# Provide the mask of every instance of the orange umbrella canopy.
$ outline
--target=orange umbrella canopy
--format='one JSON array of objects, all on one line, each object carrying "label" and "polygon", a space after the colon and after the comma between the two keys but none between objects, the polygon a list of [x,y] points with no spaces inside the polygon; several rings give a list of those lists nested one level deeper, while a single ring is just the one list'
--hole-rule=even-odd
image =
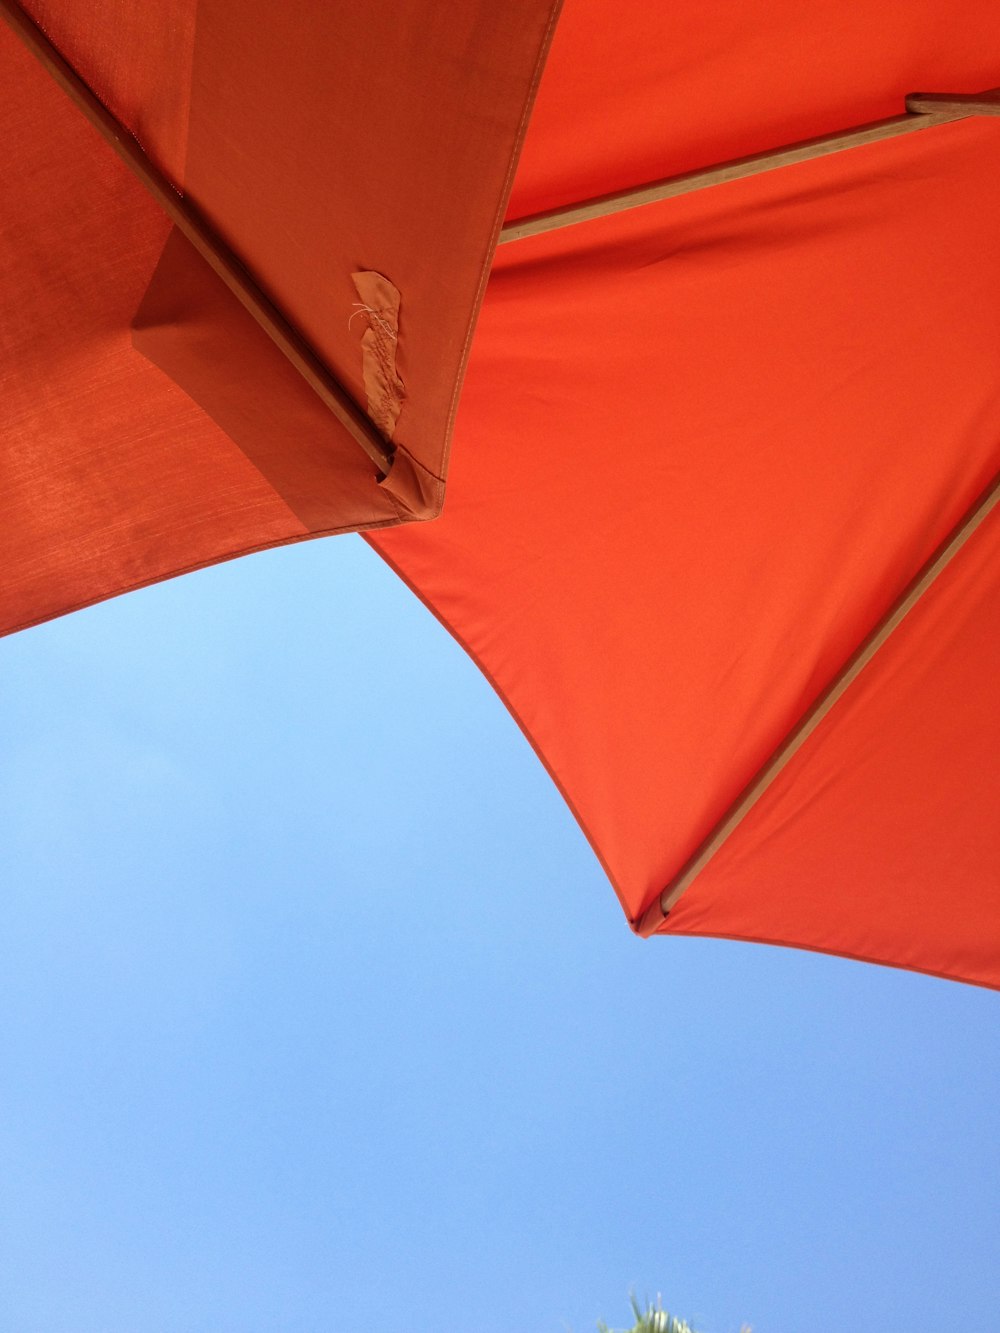
[{"label": "orange umbrella canopy", "polygon": [[[1000,10],[973,0],[957,16],[939,0],[695,5],[613,7],[603,0],[509,3],[267,6],[258,0],[32,2],[29,22],[5,0],[15,30],[0,30],[6,170],[0,217],[4,627],[7,631],[210,561],[326,532],[360,528],[471,653],[517,719],[578,817],[637,931],[731,936],[815,948],[1000,987],[1000,702],[1000,516],[992,506],[1000,456],[1000,126],[987,97],[970,113],[899,125],[908,92],[976,93],[1000,80]],[[530,236],[499,225],[665,179],[663,198]],[[759,175],[757,166],[677,184],[677,176],[872,123],[857,145],[833,154],[821,145]],[[131,172],[101,132],[101,108],[130,130]]]}]

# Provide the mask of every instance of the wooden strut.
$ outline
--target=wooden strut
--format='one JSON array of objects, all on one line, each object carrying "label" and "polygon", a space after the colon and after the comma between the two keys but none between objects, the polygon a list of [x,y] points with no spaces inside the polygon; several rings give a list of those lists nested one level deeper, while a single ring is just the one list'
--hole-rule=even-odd
[{"label": "wooden strut", "polygon": [[253,278],[197,209],[160,173],[128,130],[104,107],[92,90],[15,0],[0,0],[0,16],[99,132],[262,329],[374,463],[381,477],[389,474],[395,451],[307,342],[259,288]]},{"label": "wooden strut", "polygon": [[902,621],[1000,501],[1000,480],[997,476],[884,617],[847,662],[825,691],[752,780],[706,840],[635,926],[637,934],[647,936],[654,934],[680,897],[753,808],[886,642]]},{"label": "wooden strut", "polygon": [[756,175],[973,116],[1000,116],[1000,89],[974,94],[911,94],[906,99],[907,114],[796,143],[537,214],[507,223],[500,233],[499,244],[508,243]]}]

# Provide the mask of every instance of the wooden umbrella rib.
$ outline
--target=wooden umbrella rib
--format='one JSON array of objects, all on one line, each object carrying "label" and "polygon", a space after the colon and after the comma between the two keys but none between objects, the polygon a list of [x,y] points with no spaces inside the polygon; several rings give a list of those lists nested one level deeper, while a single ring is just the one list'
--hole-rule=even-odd
[{"label": "wooden umbrella rib", "polygon": [[645,936],[653,934],[683,894],[764,795],[782,771],[815,731],[917,603],[1000,501],[1000,476],[997,476],[884,617],[846,663],[825,691],[752,780],[706,840],[645,914],[636,927],[638,933]]},{"label": "wooden umbrella rib", "polygon": [[111,114],[77,72],[15,0],[0,0],[0,16],[117,153],[155,200],[341,424],[349,432],[384,476],[392,466],[393,452],[373,423],[298,331],[273,304],[199,211],[160,173],[128,130]]},{"label": "wooden umbrella rib", "polygon": [[744,179],[786,167],[923,130],[949,122],[981,115],[1000,115],[1000,91],[972,94],[913,94],[906,98],[907,114],[799,142],[543,212],[509,222],[502,229],[499,241],[503,244]]}]

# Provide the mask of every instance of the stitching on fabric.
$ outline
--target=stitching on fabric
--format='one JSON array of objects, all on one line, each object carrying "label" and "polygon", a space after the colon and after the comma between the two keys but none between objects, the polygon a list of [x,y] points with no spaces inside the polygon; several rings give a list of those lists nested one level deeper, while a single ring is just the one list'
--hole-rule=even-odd
[{"label": "stitching on fabric", "polygon": [[[398,342],[399,292],[389,280],[375,271],[353,273],[352,278],[361,300],[353,302],[353,312],[348,320],[348,329],[359,316],[365,320],[367,327],[361,340],[364,384],[367,397],[368,415],[386,438],[391,440],[402,406],[405,390],[396,366],[396,347]],[[371,303],[380,300],[379,306]]]},{"label": "stitching on fabric", "polygon": [[362,302],[351,303],[355,309],[348,321],[348,329],[350,329],[355,319],[360,315],[366,315],[369,320],[369,326],[377,325],[384,334],[390,338],[393,342],[397,342],[397,335],[388,321],[384,319],[376,309]]}]

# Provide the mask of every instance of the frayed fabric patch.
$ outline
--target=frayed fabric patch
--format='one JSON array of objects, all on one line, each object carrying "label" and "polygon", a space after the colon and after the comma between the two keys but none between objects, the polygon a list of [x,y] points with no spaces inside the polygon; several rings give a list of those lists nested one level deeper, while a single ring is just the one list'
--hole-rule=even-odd
[{"label": "frayed fabric patch", "polygon": [[358,320],[364,321],[366,327],[361,342],[363,358],[363,376],[367,400],[368,416],[388,440],[392,438],[405,396],[404,386],[396,367],[396,352],[398,336],[400,293],[387,278],[375,271],[361,271],[351,275],[359,297],[349,321],[352,326]]}]

